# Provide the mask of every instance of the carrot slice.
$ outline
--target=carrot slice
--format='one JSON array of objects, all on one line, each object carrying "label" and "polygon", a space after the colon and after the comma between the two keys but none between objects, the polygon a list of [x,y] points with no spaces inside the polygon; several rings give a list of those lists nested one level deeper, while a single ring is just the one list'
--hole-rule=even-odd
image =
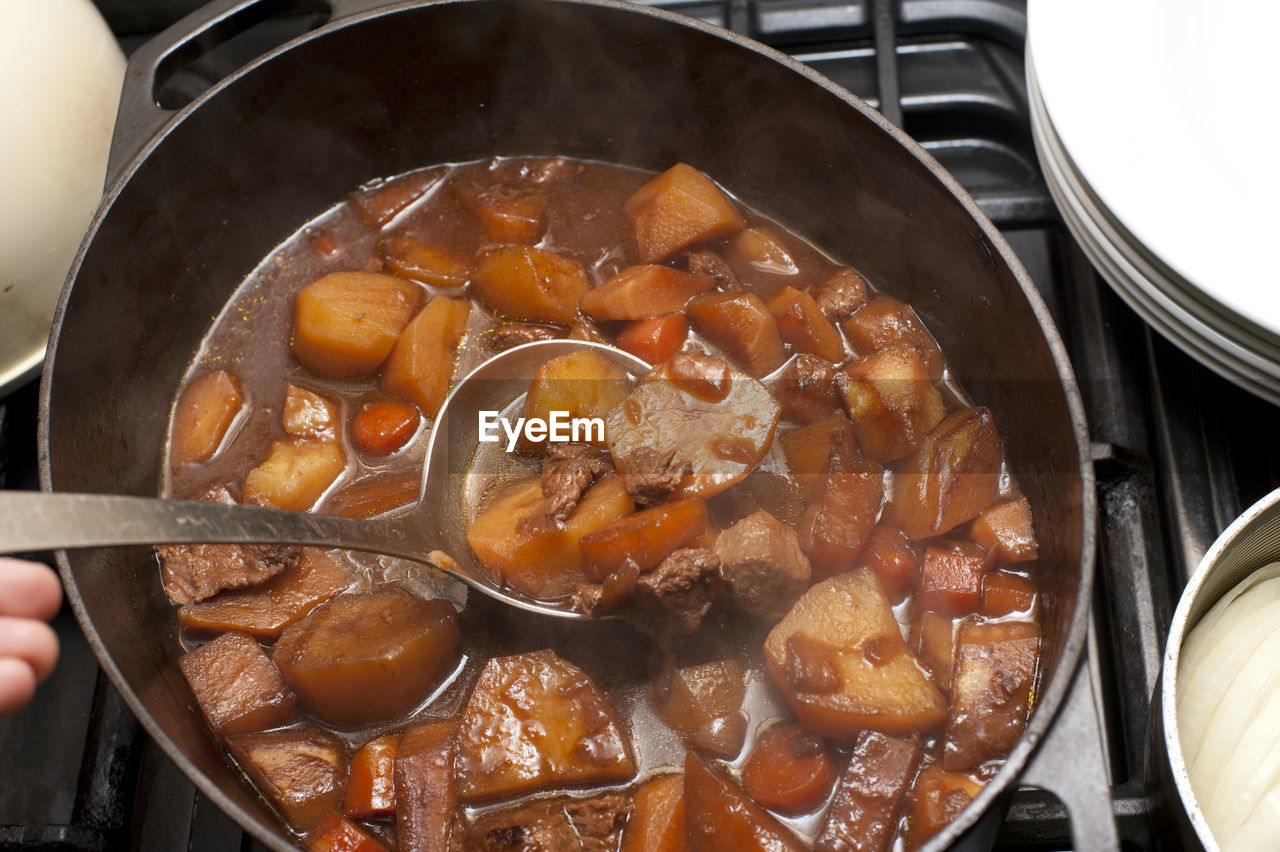
[{"label": "carrot slice", "polygon": [[402,448],[414,434],[419,422],[419,415],[414,407],[394,401],[381,401],[370,405],[361,410],[352,423],[352,435],[357,444],[366,451],[378,455],[389,455]]},{"label": "carrot slice", "polygon": [[684,344],[687,338],[689,329],[687,321],[683,315],[673,314],[665,316],[631,322],[620,331],[616,341],[618,346],[652,365],[658,365],[670,359]]},{"label": "carrot slice", "polygon": [[400,739],[397,735],[388,735],[371,740],[358,750],[349,763],[348,778],[343,807],[343,811],[347,816],[355,818],[380,818],[395,813],[396,801],[393,770]]},{"label": "carrot slice", "polygon": [[633,561],[640,572],[652,569],[674,551],[690,543],[705,531],[708,515],[705,503],[697,499],[686,499],[672,503],[662,504],[621,518],[581,538],[579,542],[584,568],[589,578],[596,582],[602,582],[627,560]]},{"label": "carrot slice", "polygon": [[779,813],[793,815],[813,810],[823,803],[837,778],[836,764],[824,741],[794,724],[786,722],[769,727],[759,736],[742,771],[742,780],[747,793],[759,803]]},{"label": "carrot slice", "polygon": [[636,793],[633,813],[626,826],[620,852],[682,852],[686,849],[683,789],[684,779],[682,774],[661,776],[645,783]]},{"label": "carrot slice", "polygon": [[599,286],[587,292],[582,299],[581,310],[596,321],[636,320],[648,319],[682,310],[689,299],[712,288],[715,280],[709,275],[685,272],[664,265],[646,264],[627,268]]},{"label": "carrot slice", "polygon": [[386,852],[386,848],[341,814],[331,811],[324,816],[319,824],[308,834],[304,847],[307,852]]}]

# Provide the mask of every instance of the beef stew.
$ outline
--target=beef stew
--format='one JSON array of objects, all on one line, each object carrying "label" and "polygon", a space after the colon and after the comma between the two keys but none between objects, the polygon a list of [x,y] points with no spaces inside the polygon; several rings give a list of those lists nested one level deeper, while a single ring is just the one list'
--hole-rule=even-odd
[{"label": "beef stew", "polygon": [[[497,159],[423,170],[365,187],[303,229],[261,264],[215,324],[174,407],[167,493],[368,517],[412,510],[426,431],[451,383],[495,349],[558,335],[603,340],[650,359],[655,369],[634,383],[583,354],[550,361],[531,381],[521,410],[527,419],[556,411],[604,421],[604,441],[521,440],[480,505],[470,507],[468,541],[483,566],[511,588],[625,620],[586,627],[599,641],[495,612],[416,565],[308,550],[291,558],[340,564],[347,585],[314,590],[284,558],[271,572],[223,571],[231,547],[163,549],[165,589],[182,608],[188,661],[232,640],[241,655],[254,647],[282,681],[262,726],[237,726],[227,748],[294,831],[319,849],[341,834],[400,848],[648,848],[632,835],[671,836],[677,805],[710,818],[684,827],[690,849],[750,836],[762,848],[819,848],[851,821],[848,789],[873,733],[915,749],[873,849],[917,845],[938,829],[923,781],[939,777],[972,792],[990,778],[1026,723],[1035,694],[1040,640],[1034,537],[989,412],[968,404],[916,314],[863,280],[683,163],[660,175],[567,158]],[[738,783],[776,738],[830,758],[820,794],[770,798]],[[390,782],[394,804],[339,812],[356,774],[350,753],[399,736]],[[298,773],[267,783],[251,755],[297,747],[324,769],[312,803]],[[199,699],[215,729],[223,710]],[[780,725],[800,726],[797,736],[769,734]]]}]

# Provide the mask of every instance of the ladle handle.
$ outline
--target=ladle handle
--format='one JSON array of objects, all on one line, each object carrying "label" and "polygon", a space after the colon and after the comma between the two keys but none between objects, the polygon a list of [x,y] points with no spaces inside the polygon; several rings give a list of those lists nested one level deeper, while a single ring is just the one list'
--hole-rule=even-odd
[{"label": "ladle handle", "polygon": [[0,493],[0,553],[126,545],[194,543],[275,543],[338,547],[383,553],[422,561],[428,555],[422,552],[422,541],[407,524],[394,521],[374,522],[265,508],[192,501],[109,495],[4,491]]}]

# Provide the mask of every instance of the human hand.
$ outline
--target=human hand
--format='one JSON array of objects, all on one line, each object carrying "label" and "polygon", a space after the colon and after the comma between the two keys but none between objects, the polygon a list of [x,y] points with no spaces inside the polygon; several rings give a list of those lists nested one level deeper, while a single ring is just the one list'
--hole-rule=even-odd
[{"label": "human hand", "polygon": [[58,656],[58,638],[46,621],[58,613],[62,598],[62,589],[56,574],[44,564],[0,557],[0,718],[16,714],[31,700],[37,685],[52,672]]}]

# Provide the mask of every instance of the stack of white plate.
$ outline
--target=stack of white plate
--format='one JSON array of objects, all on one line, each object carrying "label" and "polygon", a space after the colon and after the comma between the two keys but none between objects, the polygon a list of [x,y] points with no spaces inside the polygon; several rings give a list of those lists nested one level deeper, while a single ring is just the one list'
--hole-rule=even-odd
[{"label": "stack of white plate", "polygon": [[1033,135],[1046,182],[1069,228],[1099,272],[1137,313],[1176,345],[1224,377],[1280,406],[1280,190],[1280,134],[1273,98],[1280,74],[1273,40],[1280,27],[1280,3],[1224,0],[1209,5],[1194,0],[1029,0],[1026,64]]}]

